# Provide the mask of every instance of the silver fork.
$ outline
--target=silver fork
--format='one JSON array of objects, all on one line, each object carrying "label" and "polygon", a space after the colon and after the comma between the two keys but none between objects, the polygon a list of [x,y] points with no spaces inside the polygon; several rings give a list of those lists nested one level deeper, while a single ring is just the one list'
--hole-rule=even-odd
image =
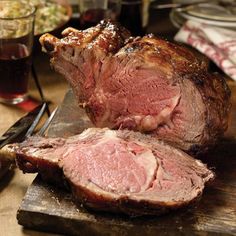
[{"label": "silver fork", "polygon": [[45,132],[51,123],[58,109],[58,107],[56,107],[51,114],[44,124],[37,133],[37,135],[42,136],[46,133]]},{"label": "silver fork", "polygon": [[[49,117],[45,122],[38,132],[37,131],[36,135],[41,136],[43,136],[51,123],[58,109],[58,107],[56,107],[53,111]],[[44,113],[40,111],[38,115],[33,123],[28,130],[25,136],[25,140],[26,139],[33,135],[33,133],[41,118]]]}]

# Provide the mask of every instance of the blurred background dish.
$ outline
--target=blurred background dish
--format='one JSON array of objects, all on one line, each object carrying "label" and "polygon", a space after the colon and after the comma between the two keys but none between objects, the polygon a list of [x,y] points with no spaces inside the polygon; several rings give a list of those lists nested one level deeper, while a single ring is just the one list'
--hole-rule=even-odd
[{"label": "blurred background dish", "polygon": [[235,17],[236,9],[236,2],[234,1],[229,2],[223,1],[219,2],[214,2],[194,4],[187,7],[173,9],[170,14],[170,18],[172,22],[175,27],[179,28],[184,24],[186,20],[192,20],[203,23],[206,23],[210,25],[223,27],[228,28],[236,29],[236,15]]},{"label": "blurred background dish", "polygon": [[50,32],[60,28],[64,26],[70,19],[72,15],[72,9],[68,0],[49,0],[51,1],[45,0],[27,0],[25,1],[29,1],[34,4],[37,8],[35,22],[35,35],[40,35],[46,32]]}]

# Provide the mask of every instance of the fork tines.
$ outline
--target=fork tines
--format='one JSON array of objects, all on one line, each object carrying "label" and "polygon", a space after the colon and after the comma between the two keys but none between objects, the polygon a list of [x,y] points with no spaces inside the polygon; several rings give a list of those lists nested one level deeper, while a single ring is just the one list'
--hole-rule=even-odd
[{"label": "fork tines", "polygon": [[42,136],[43,136],[45,132],[49,126],[53,119],[57,111],[58,107],[56,107],[44,124],[37,133],[37,135]]},{"label": "fork tines", "polygon": [[26,134],[25,133],[25,138],[26,138],[30,137],[33,133],[35,129],[43,115],[47,107],[47,103],[45,102],[44,102],[38,114],[32,124],[29,128]]}]

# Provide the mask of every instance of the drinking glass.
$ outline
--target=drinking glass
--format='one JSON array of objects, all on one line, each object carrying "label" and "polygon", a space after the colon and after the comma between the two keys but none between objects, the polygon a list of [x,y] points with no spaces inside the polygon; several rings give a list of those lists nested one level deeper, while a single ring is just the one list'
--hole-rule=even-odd
[{"label": "drinking glass", "polygon": [[143,6],[146,1],[142,0],[122,0],[122,4],[120,18],[120,23],[126,28],[130,31],[133,36],[139,36],[144,34],[144,30],[142,26],[142,11]]},{"label": "drinking glass", "polygon": [[121,4],[121,0],[79,0],[80,23],[82,29],[88,28],[93,26],[100,22],[101,20],[105,19],[118,20],[120,12]]},{"label": "drinking glass", "polygon": [[33,42],[34,36],[34,25],[35,7],[30,4],[26,1],[4,1],[0,1],[0,102],[10,104],[16,104],[24,101],[27,97],[28,85],[28,81],[31,71]]}]

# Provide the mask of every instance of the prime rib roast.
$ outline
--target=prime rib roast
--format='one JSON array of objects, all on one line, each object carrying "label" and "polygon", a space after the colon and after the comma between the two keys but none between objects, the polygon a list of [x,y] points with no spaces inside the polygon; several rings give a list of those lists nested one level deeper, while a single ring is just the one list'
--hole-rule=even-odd
[{"label": "prime rib roast", "polygon": [[213,172],[206,167],[201,161],[194,159],[187,154],[152,137],[141,133],[127,130],[111,130],[107,128],[91,128],[78,135],[72,136],[66,139],[60,138],[54,138],[32,137],[22,143],[13,146],[19,168],[26,172],[39,172],[43,178],[52,182],[59,184],[66,182],[71,188],[73,196],[77,202],[95,210],[104,211],[121,212],[130,215],[156,215],[161,214],[169,210],[185,206],[193,202],[200,196],[203,190],[205,183],[214,177]]},{"label": "prime rib roast", "polygon": [[63,38],[59,39],[49,34],[43,35],[40,40],[44,50],[50,54],[52,66],[68,80],[71,85],[79,103],[85,108],[89,116],[96,127],[107,127],[113,129],[128,129],[150,134],[174,146],[191,153],[195,151],[202,150],[214,143],[223,134],[227,127],[230,104],[230,92],[223,78],[217,74],[209,73],[207,59],[184,47],[150,35],[132,38],[127,30],[118,24],[107,21],[103,21],[96,26],[83,31],[68,28],[63,31]]},{"label": "prime rib roast", "polygon": [[61,185],[69,185],[76,202],[96,210],[120,212],[130,215],[160,214],[192,203],[201,195],[205,184],[215,176],[201,161],[194,159],[183,151],[192,152],[199,150],[205,150],[209,145],[214,144],[227,128],[230,105],[230,91],[222,77],[208,72],[208,63],[206,59],[187,48],[150,35],[132,38],[127,30],[118,24],[107,21],[103,21],[96,26],[83,31],[70,28],[65,29],[61,40],[49,34],[43,35],[40,39],[43,49],[51,55],[51,65],[68,80],[80,105],[85,108],[91,120],[97,128],[86,129],[83,133],[67,138],[52,138],[32,137],[24,142],[9,147],[14,150],[19,168],[26,172],[39,172],[43,179]]}]

